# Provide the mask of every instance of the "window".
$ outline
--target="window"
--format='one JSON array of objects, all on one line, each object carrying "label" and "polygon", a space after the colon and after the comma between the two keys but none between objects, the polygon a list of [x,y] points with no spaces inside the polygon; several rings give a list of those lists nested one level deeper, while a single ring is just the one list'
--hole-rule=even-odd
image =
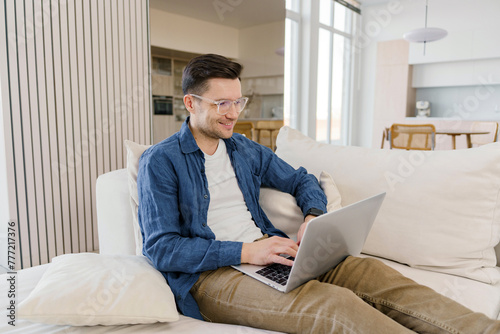
[{"label": "window", "polygon": [[286,8],[287,10],[285,26],[285,60],[284,64],[285,70],[284,78],[285,83],[284,92],[284,124],[296,128],[298,123],[298,119],[299,93],[298,89],[299,83],[299,37],[300,29],[299,24],[300,20],[300,16],[298,12],[299,8],[299,0],[286,0]]},{"label": "window", "polygon": [[[288,0],[287,5],[285,76],[285,120],[289,120],[288,124],[299,129],[320,142],[339,144],[348,144],[352,96],[351,92],[354,65],[354,44],[356,36],[356,28],[359,18],[359,12],[354,1],[336,0],[309,0],[310,9],[305,6],[299,7],[298,1]],[[308,115],[300,114],[299,110],[309,110]],[[301,17],[308,17],[307,23],[301,23]],[[301,80],[308,80],[308,85],[301,85]]]},{"label": "window", "polygon": [[339,144],[346,144],[348,140],[350,101],[350,90],[352,74],[352,60],[351,47],[354,37],[352,33],[354,29],[354,22],[357,15],[353,11],[338,3],[331,0],[320,0],[320,14],[318,48],[317,102],[316,117],[316,141]]}]

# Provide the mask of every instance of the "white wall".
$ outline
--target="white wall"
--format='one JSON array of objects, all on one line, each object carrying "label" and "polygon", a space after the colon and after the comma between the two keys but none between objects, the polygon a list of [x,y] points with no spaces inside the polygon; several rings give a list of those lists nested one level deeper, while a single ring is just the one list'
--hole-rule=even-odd
[{"label": "white wall", "polygon": [[150,35],[151,45],[164,48],[195,53],[217,53],[232,58],[238,58],[239,54],[238,47],[238,43],[239,33],[237,29],[224,26],[170,13],[152,8],[150,8]]},{"label": "white wall", "polygon": [[[498,18],[500,11],[500,1],[492,0],[434,0],[429,2],[428,21],[428,27],[436,26],[448,30],[449,36],[443,40],[426,44],[426,56],[423,56],[423,44],[411,45],[410,54],[410,61],[416,64],[438,61],[442,63],[457,60],[470,61],[471,57],[479,58],[500,57],[498,50],[500,25]],[[354,94],[358,100],[357,108],[354,112],[353,137],[352,144],[370,147],[372,138],[372,121],[374,102],[375,80],[375,67],[377,42],[397,39],[401,39],[405,32],[424,26],[425,1],[405,0],[399,0],[362,8],[362,36],[357,48],[361,55],[360,73],[358,89]],[[454,73],[461,73],[464,67],[454,67]],[[490,37],[485,40],[483,33],[487,33]],[[459,51],[457,55],[457,44],[462,46]],[[495,72],[494,68],[482,70]],[[435,62],[425,66],[437,66]],[[415,67],[423,69],[422,64]],[[488,45],[495,45],[490,49]],[[481,62],[482,65],[489,62]]]},{"label": "white wall", "polygon": [[243,29],[239,30],[239,60],[244,67],[242,75],[244,77],[276,76],[284,74],[284,57],[276,54],[275,51],[279,48],[284,46],[285,36],[285,20],[278,22],[274,22]]}]

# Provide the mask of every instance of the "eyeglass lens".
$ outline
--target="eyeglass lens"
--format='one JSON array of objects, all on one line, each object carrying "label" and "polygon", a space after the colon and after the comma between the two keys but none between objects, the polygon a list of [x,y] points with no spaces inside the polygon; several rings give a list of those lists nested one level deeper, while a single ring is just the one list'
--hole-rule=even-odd
[{"label": "eyeglass lens", "polygon": [[246,104],[247,100],[246,98],[240,98],[235,101],[234,102],[229,100],[220,101],[218,104],[219,109],[219,113],[224,114],[228,113],[231,109],[233,104],[234,103],[236,111],[241,112],[244,108]]}]

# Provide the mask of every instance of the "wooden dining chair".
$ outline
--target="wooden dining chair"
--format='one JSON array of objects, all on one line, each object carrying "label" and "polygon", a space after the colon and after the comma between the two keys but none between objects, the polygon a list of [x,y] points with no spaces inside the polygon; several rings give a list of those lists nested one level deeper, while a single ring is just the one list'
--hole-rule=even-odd
[{"label": "wooden dining chair", "polygon": [[267,121],[262,120],[256,122],[255,131],[255,141],[270,148],[274,151],[276,148],[276,139],[280,129],[284,124],[283,120],[265,120]]},{"label": "wooden dining chair", "polygon": [[498,122],[492,122],[476,121],[478,122],[473,122],[471,126],[471,130],[475,131],[479,131],[490,132],[487,134],[475,134],[471,135],[471,143],[473,147],[475,147],[490,143],[497,141],[498,137]]},{"label": "wooden dining chair", "polygon": [[253,122],[247,121],[241,121],[243,122],[238,121],[235,125],[233,129],[233,132],[242,134],[246,137],[252,140],[254,140],[254,126]]},{"label": "wooden dining chair", "polygon": [[389,133],[389,141],[391,149],[421,150],[433,150],[435,146],[435,138],[436,130],[434,124],[392,124]]},{"label": "wooden dining chair", "polygon": [[388,141],[389,139],[389,134],[390,128],[385,127],[383,131],[383,133],[381,145],[381,149],[385,148],[384,147],[385,141]]}]

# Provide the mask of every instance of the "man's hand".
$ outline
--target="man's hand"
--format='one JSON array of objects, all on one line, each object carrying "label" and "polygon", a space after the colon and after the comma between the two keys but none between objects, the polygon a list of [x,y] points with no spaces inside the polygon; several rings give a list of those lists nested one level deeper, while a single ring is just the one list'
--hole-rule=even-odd
[{"label": "man's hand", "polygon": [[304,219],[304,223],[302,223],[298,231],[297,236],[297,245],[299,245],[301,241],[305,231],[307,224],[311,219],[316,218],[316,216],[312,215],[307,215]]},{"label": "man's hand", "polygon": [[292,240],[282,237],[274,236],[269,238],[251,243],[244,243],[242,248],[241,257],[241,263],[248,263],[258,265],[266,265],[274,263],[279,263],[290,266],[293,266],[293,261],[280,256],[280,254],[286,254],[295,257],[299,246]]}]

